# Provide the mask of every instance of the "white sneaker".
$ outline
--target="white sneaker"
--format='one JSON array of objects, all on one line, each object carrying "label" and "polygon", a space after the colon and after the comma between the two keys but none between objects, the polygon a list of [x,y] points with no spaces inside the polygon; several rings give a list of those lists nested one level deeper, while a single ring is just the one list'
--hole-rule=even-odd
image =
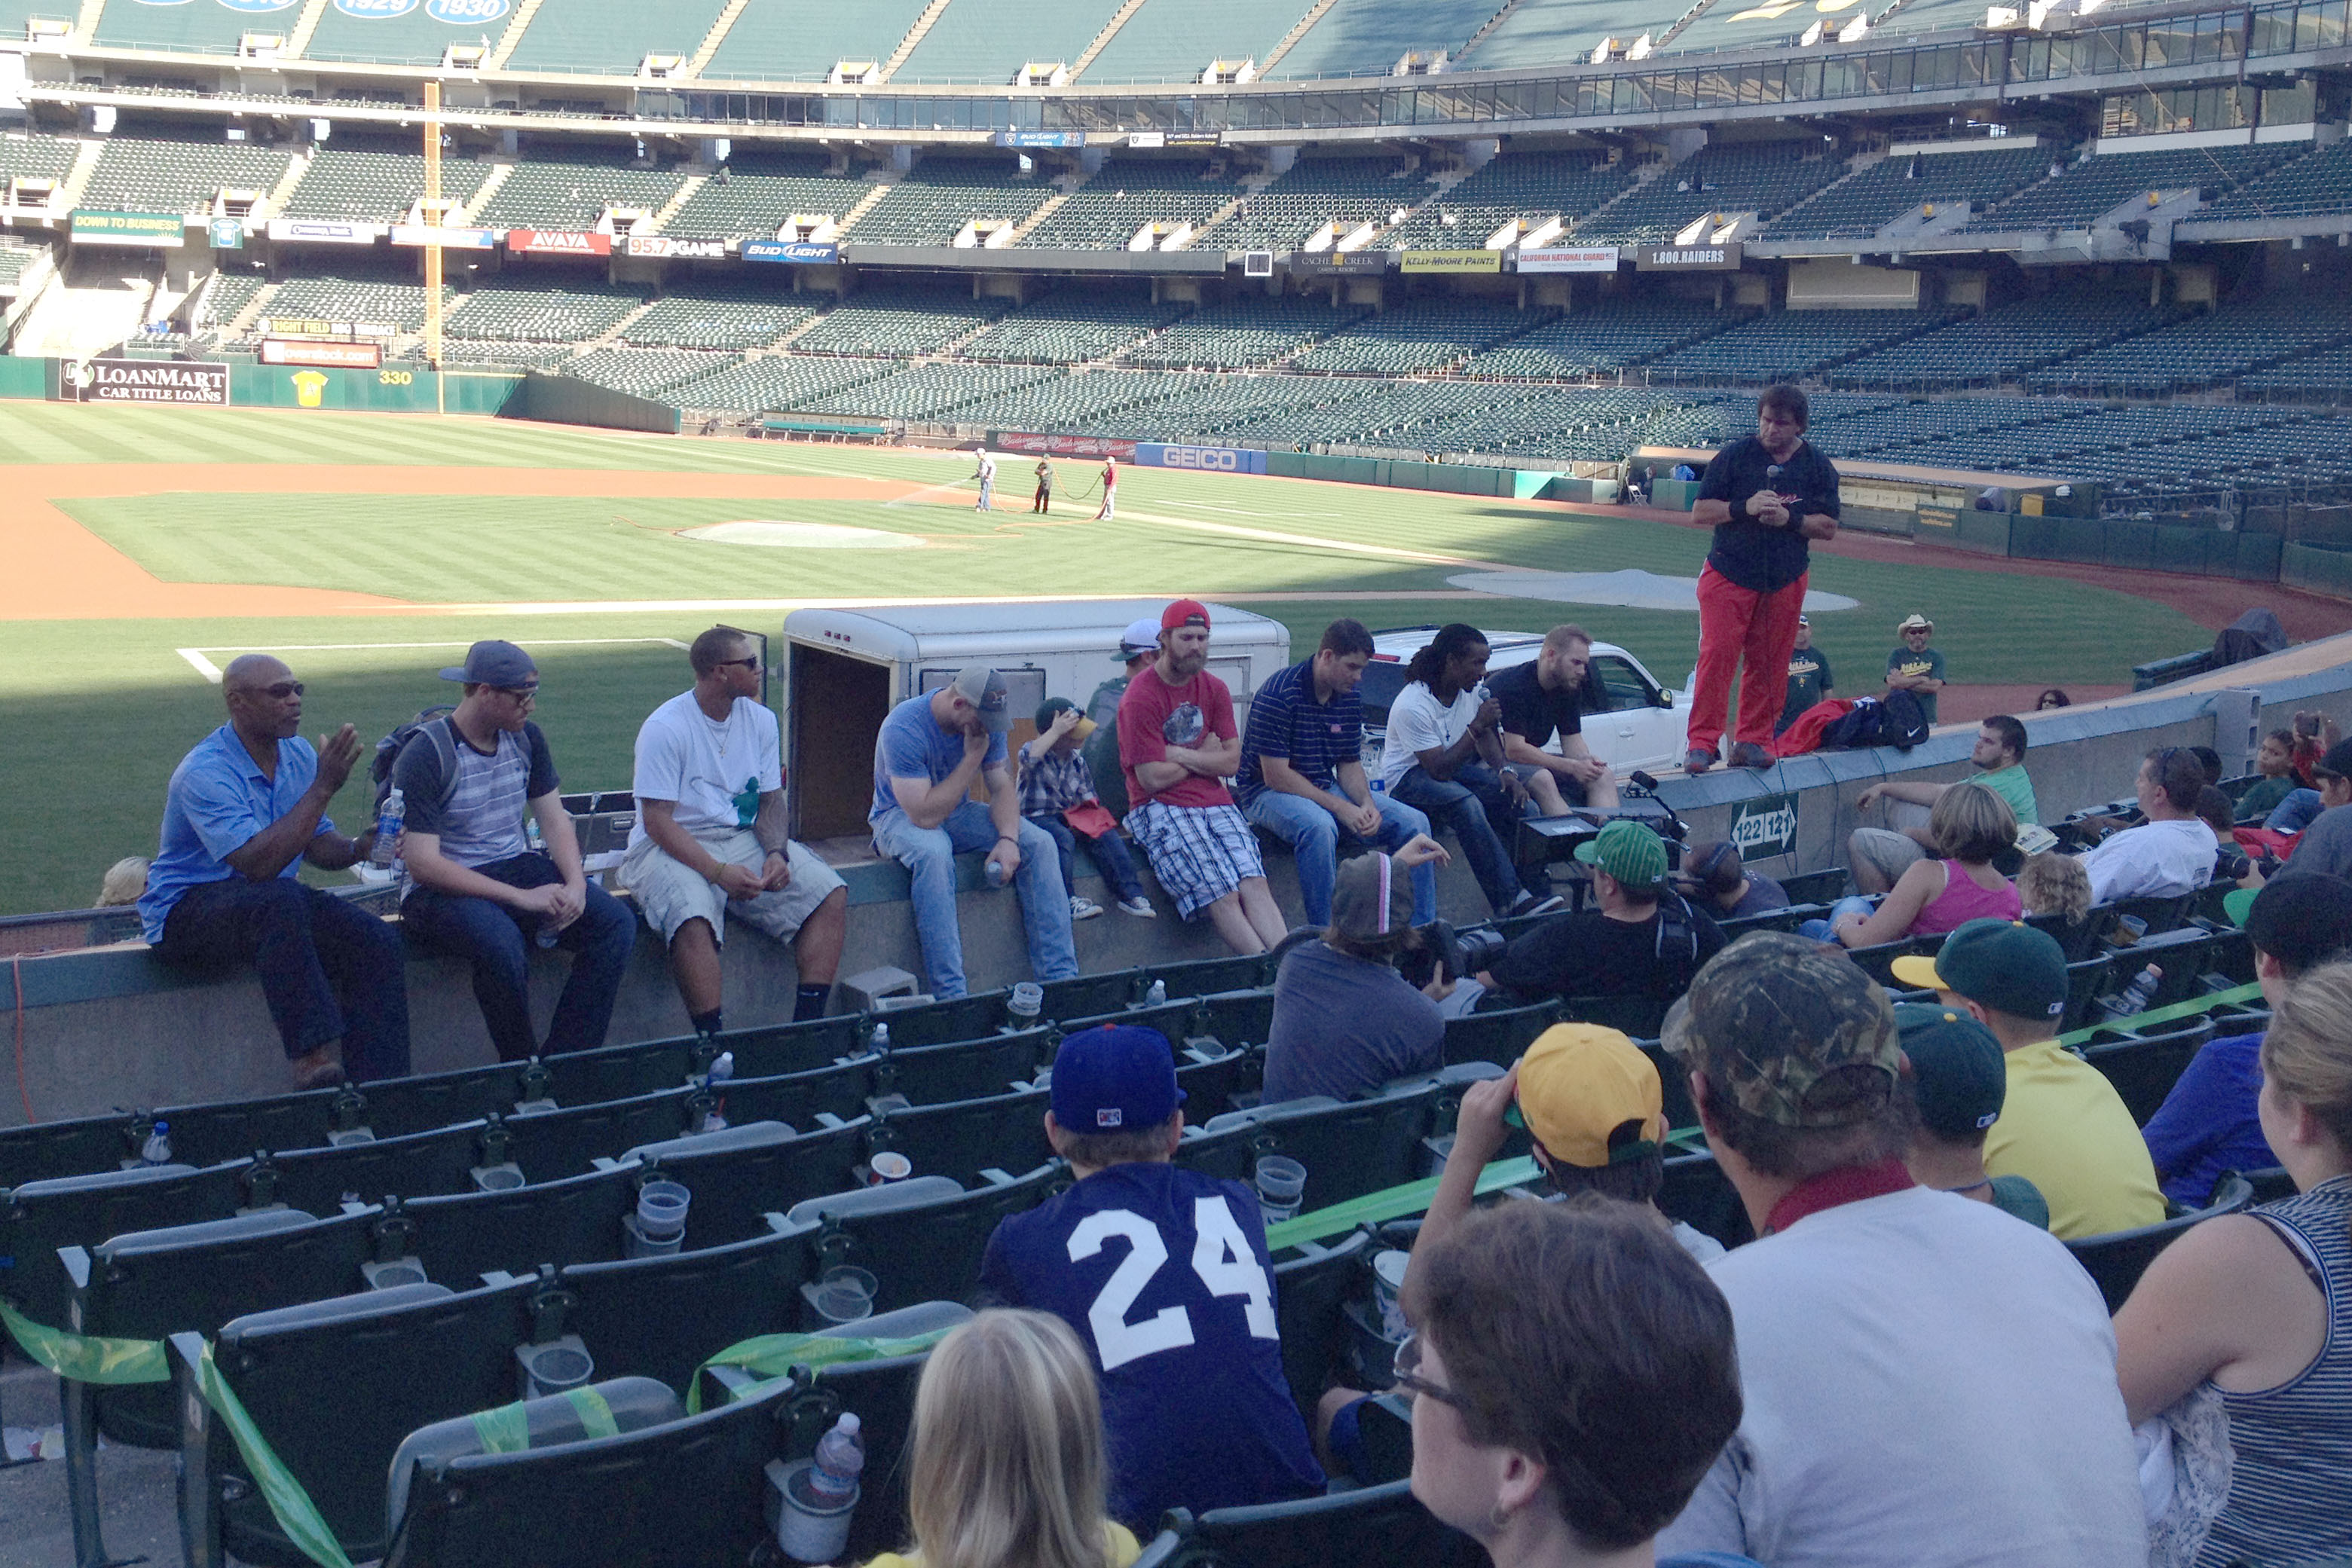
[{"label": "white sneaker", "polygon": [[1131,915],[1156,919],[1156,910],[1146,896],[1139,894],[1135,897],[1120,901],[1118,906],[1121,911]]},{"label": "white sneaker", "polygon": [[1073,895],[1070,899],[1070,914],[1073,921],[1085,920],[1101,915],[1104,912],[1103,907],[1082,896]]}]

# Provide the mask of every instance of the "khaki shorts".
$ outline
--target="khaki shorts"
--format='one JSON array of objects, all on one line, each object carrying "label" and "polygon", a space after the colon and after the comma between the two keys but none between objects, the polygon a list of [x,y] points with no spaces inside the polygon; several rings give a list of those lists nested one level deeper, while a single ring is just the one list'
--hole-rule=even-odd
[{"label": "khaki shorts", "polygon": [[[800,842],[788,841],[786,851],[792,878],[785,889],[764,893],[751,900],[730,900],[719,886],[672,857],[647,836],[629,850],[620,868],[620,881],[634,894],[645,918],[668,943],[686,922],[699,918],[709,922],[715,940],[723,946],[728,913],[779,941],[788,941],[830,894],[845,884],[836,873]],[[695,835],[697,841],[721,860],[760,871],[767,855],[750,829]]]}]

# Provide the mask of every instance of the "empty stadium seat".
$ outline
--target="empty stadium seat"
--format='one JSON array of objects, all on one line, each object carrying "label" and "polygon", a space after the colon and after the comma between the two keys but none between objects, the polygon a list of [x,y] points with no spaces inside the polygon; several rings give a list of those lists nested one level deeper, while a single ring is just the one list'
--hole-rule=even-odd
[{"label": "empty stadium seat", "polygon": [[625,1160],[636,1164],[635,1183],[662,1178],[683,1184],[693,1197],[687,1219],[687,1242],[696,1248],[730,1244],[763,1234],[767,1212],[788,1209],[803,1201],[852,1189],[857,1184],[854,1170],[866,1150],[869,1130],[862,1117],[857,1122],[799,1132],[777,1123],[751,1123],[632,1149]]},{"label": "empty stadium seat", "polygon": [[1211,1511],[1194,1519],[1182,1511],[1171,1511],[1168,1522],[1183,1535],[1188,1544],[1252,1568],[1322,1568],[1336,1563],[1411,1563],[1425,1568],[1476,1568],[1486,1556],[1471,1539],[1438,1522],[1412,1495],[1411,1480],[1398,1481],[1299,1501]]},{"label": "empty stadium seat", "polygon": [[2156,1225],[2066,1241],[2065,1245],[2098,1285],[2110,1312],[2118,1312],[2151,1260],[2189,1228],[2209,1218],[2241,1212],[2252,1203],[2252,1186],[2242,1176],[2224,1179],[2205,1208],[2177,1214]]},{"label": "empty stadium seat", "polygon": [[2100,1071],[2116,1088],[2137,1125],[2144,1125],[2159,1107],[2191,1059],[2215,1031],[2210,1018],[2195,1018],[2157,1026],[2146,1031],[2100,1030],[2082,1048],[2083,1060]]},{"label": "empty stadium seat", "polygon": [[967,1299],[977,1286],[981,1260],[988,1239],[1003,1217],[1032,1208],[1068,1183],[1067,1167],[1056,1158],[1014,1177],[960,1191],[950,1179],[919,1173],[908,1180],[801,1203],[782,1218],[790,1225],[819,1220],[824,1227],[814,1243],[825,1266],[843,1262],[867,1270],[877,1278],[877,1312],[885,1312],[927,1301]]}]

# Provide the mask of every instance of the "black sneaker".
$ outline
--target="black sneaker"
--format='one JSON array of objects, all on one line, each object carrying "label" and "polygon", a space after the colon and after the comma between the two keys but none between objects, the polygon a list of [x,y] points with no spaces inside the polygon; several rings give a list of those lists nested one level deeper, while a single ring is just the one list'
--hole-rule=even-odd
[{"label": "black sneaker", "polygon": [[1521,895],[1504,914],[1503,918],[1514,918],[1554,913],[1565,907],[1567,901],[1564,896],[1557,894],[1539,898],[1535,893],[1522,892]]},{"label": "black sneaker", "polygon": [[1775,765],[1775,759],[1766,747],[1757,743],[1741,742],[1735,745],[1731,750],[1730,766],[1735,768],[1767,769]]},{"label": "black sneaker", "polygon": [[1683,764],[1685,771],[1692,775],[1702,775],[1714,768],[1719,759],[1715,750],[1693,747],[1686,752]]}]

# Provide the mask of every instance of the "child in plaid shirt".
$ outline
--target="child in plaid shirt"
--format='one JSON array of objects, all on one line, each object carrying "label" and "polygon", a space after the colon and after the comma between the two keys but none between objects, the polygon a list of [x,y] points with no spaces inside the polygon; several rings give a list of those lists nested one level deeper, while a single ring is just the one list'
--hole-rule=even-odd
[{"label": "child in plaid shirt", "polygon": [[1129,915],[1151,918],[1157,915],[1143,889],[1114,819],[1098,799],[1091,772],[1079,747],[1097,727],[1066,698],[1054,697],[1043,704],[1034,716],[1039,736],[1021,748],[1018,787],[1021,813],[1055,840],[1074,922],[1102,915],[1102,906],[1075,893],[1074,859],[1076,843],[1082,839],[1093,862],[1117,894],[1119,908]]}]

